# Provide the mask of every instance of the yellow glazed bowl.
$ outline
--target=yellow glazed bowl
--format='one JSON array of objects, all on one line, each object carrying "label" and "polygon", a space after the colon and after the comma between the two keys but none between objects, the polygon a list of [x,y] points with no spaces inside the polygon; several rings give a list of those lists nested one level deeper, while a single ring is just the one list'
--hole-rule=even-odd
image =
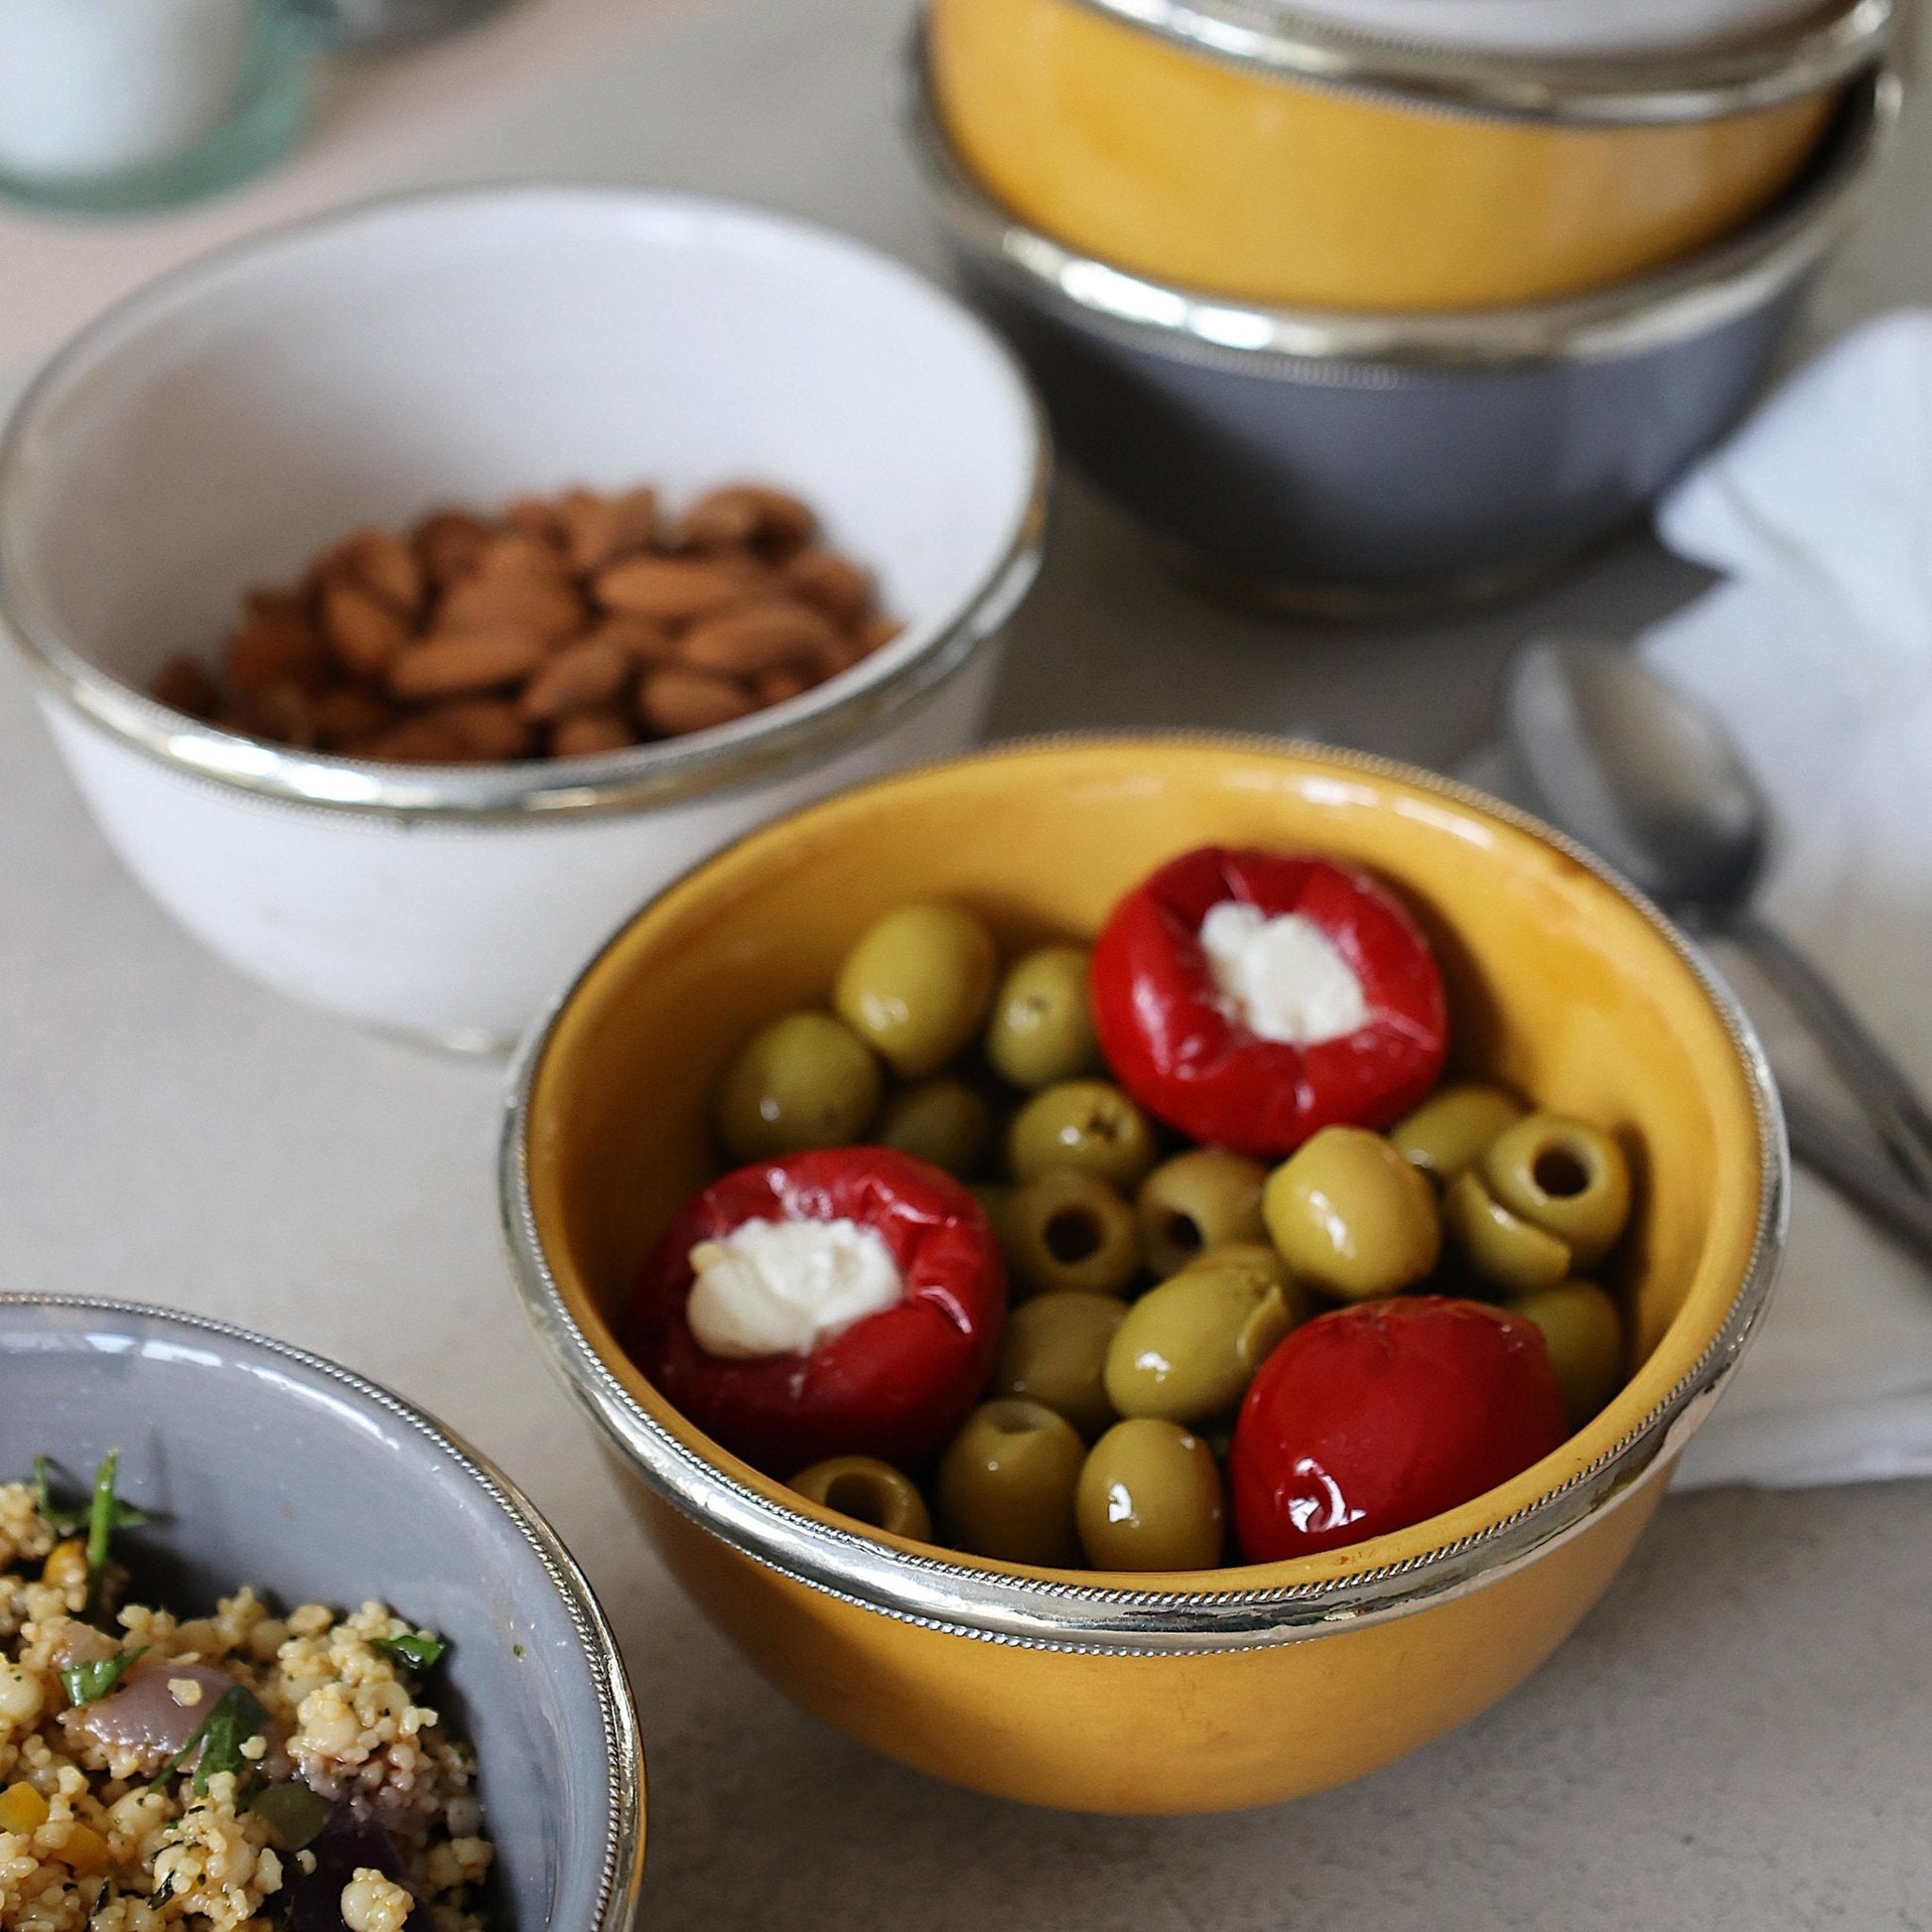
[{"label": "yellow glazed bowl", "polygon": [[[1019,748],[926,768],[848,793],[755,834],[689,875],[641,911],[593,962],[526,1047],[514,1084],[501,1164],[505,1225],[526,1304],[553,1361],[604,1431],[646,1534],[698,1603],[785,1692],[856,1738],[937,1776],[1034,1803],[1109,1812],[1212,1811],[1288,1799],[1363,1775],[1470,1718],[1534,1671],[1598,1598],[1656,1507],[1666,1471],[1727,1375],[1768,1292],[1780,1244],[1786,1176],[1777,1108],[1752,1037],[1726,995],[1663,919],[1555,835],[1448,781],[1344,753],[1231,741],[1094,740]],[[710,1174],[706,1125],[711,1092],[737,1042],[783,1009],[821,1001],[849,941],[882,910],[925,895],[955,895],[984,913],[1006,948],[1096,929],[1113,900],[1163,860],[1205,841],[1315,848],[1370,865],[1398,885],[1432,933],[1449,986],[1456,1062],[1614,1128],[1640,1175],[1640,1209],[1625,1271],[1636,1369],[1620,1396],[1557,1453],[1459,1509],[1397,1534],[1290,1563],[1161,1577],[1049,1572],[988,1562],[852,1529],[722,1450],[664,1403],[614,1342],[611,1323],[655,1234]]]},{"label": "yellow glazed bowl", "polygon": [[1436,111],[1225,66],[1072,0],[931,0],[928,40],[933,85],[950,139],[984,186],[1027,223],[1120,268],[1248,301],[1342,310],[1447,311],[1539,301],[1594,290],[1672,263],[1735,228],[1787,186],[1821,139],[1837,97],[1829,88],[1758,111],[1659,125],[1580,126]]}]

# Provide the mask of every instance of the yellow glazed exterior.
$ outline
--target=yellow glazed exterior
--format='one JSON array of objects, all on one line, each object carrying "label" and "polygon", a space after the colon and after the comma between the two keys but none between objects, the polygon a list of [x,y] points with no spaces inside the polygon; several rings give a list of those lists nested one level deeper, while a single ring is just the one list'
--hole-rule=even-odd
[{"label": "yellow glazed exterior", "polygon": [[1569,127],[1429,111],[1273,77],[1212,62],[1070,0],[932,0],[928,47],[940,114],[963,160],[1015,214],[1066,244],[1129,271],[1248,301],[1342,310],[1443,311],[1538,301],[1593,290],[1674,262],[1734,228],[1784,188],[1818,144],[1836,99],[1830,92],[1727,118],[1656,126]]},{"label": "yellow glazed exterior", "polygon": [[[1287,1564],[1156,1579],[1035,1572],[924,1553],[953,1572],[1025,1578],[1041,1596],[1084,1585],[1198,1594],[1328,1584],[1449,1554],[1600,1467],[1708,1357],[1774,1238],[1778,1141],[1743,1037],[1654,916],[1538,832],[1419,773],[1308,750],[1168,740],[1077,743],[1016,750],[929,768],[845,795],[750,837],[647,906],[587,971],[527,1059],[522,1116],[506,1149],[513,1246],[519,1217],[584,1361],[546,1334],[590,1407],[616,1401],[685,1453],[799,1523],[840,1524],[711,1445],[664,1405],[614,1343],[609,1322],[658,1229],[711,1172],[705,1122],[710,1091],[736,1042],[786,1007],[821,1001],[843,949],[874,915],[910,897],[953,894],[985,913],[1005,946],[1094,931],[1113,899],[1164,859],[1205,841],[1316,848],[1370,865],[1398,884],[1433,935],[1450,989],[1455,1063],[1611,1126],[1634,1160],[1641,1207],[1625,1270],[1637,1369],[1611,1407],[1543,1464],[1446,1517],[1364,1545]],[[1117,1812],[1210,1811],[1293,1798],[1364,1774],[1464,1721],[1535,1670],[1599,1596],[1655,1508],[1668,1454],[1581,1521],[1468,1588],[1426,1594],[1397,1613],[1336,1619],[1287,1641],[1262,1631],[1251,1646],[1137,1654],[998,1642],[894,1616],[780,1575],[667,1502],[660,1482],[630,1484],[643,1527],[692,1595],[776,1684],[856,1738],[939,1776],[1035,1803]]]}]

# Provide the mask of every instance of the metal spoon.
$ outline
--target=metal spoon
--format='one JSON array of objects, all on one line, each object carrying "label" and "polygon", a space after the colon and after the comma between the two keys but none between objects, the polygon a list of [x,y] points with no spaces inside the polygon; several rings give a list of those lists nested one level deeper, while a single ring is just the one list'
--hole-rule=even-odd
[{"label": "metal spoon", "polygon": [[[1608,860],[1674,913],[1739,944],[1800,1015],[1864,1111],[1888,1152],[1923,1195],[1932,1196],[1932,1118],[1906,1074],[1813,966],[1749,905],[1768,852],[1768,812],[1755,782],[1722,727],[1694,702],[1617,645],[1594,640],[1549,639],[1526,645],[1510,668],[1503,701],[1507,741],[1520,774],[1546,816]],[[1792,1137],[1801,1159],[1829,1128],[1808,1120],[1806,1134]],[[1807,1161],[1830,1176],[1824,1161]]]}]

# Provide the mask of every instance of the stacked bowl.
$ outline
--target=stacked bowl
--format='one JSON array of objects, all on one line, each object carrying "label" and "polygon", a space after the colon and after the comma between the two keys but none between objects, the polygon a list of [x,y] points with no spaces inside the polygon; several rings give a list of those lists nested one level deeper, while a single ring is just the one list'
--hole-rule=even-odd
[{"label": "stacked bowl", "polygon": [[1615,13],[1563,0],[933,0],[915,54],[914,139],[960,275],[1035,371],[1072,455],[1177,551],[1245,584],[1317,609],[1366,611],[1492,591],[1535,574],[1635,514],[1735,417],[1754,391],[1813,270],[1839,234],[1896,110],[1895,82],[1883,69],[1892,0],[1836,0],[1822,12],[1743,0]]}]

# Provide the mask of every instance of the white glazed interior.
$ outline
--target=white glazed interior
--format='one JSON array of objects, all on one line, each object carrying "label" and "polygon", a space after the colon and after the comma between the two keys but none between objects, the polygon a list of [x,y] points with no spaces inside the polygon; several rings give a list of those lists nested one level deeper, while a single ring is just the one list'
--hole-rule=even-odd
[{"label": "white glazed interior", "polygon": [[885,606],[908,621],[905,634],[851,675],[852,683],[886,678],[977,594],[1024,522],[1035,482],[1035,435],[1027,393],[990,338],[948,299],[897,264],[823,230],[729,205],[593,189],[534,188],[401,200],[297,229],[184,272],[123,308],[80,342],[26,404],[9,485],[8,598],[24,623],[118,679],[138,686],[171,652],[216,645],[245,587],[290,581],[320,546],[360,523],[402,522],[443,501],[495,504],[520,493],[657,483],[677,498],[715,483],[754,476],[793,487],[820,509],[832,539],[877,569]]}]

